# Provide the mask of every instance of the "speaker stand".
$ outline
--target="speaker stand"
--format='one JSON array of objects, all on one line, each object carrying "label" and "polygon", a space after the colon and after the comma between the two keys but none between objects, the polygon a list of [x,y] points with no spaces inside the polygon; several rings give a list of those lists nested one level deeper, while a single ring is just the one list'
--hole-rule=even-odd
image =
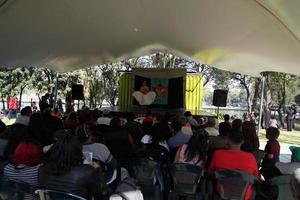
[{"label": "speaker stand", "polygon": [[217,108],[217,119],[219,119],[219,105]]}]

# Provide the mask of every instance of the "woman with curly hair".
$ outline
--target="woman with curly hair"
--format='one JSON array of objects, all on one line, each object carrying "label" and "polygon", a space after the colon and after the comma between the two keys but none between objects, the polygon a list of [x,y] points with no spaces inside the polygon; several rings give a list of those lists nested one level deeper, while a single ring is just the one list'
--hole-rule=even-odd
[{"label": "woman with curly hair", "polygon": [[83,158],[82,147],[76,137],[70,134],[66,134],[57,141],[50,149],[45,156],[44,165],[39,168],[38,182],[40,187],[74,194],[85,198],[89,200],[94,198],[96,200],[101,198],[102,190],[104,185],[103,180],[103,176],[101,172],[100,168],[94,168],[89,165],[83,164]]}]

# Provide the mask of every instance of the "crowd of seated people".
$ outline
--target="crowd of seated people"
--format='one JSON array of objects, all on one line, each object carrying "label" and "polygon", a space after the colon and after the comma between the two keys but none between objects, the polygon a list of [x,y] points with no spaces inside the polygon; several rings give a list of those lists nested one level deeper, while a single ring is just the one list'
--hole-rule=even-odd
[{"label": "crowd of seated people", "polygon": [[[165,116],[149,113],[143,118],[136,118],[133,113],[128,113],[123,120],[118,116],[96,110],[83,109],[77,112],[70,112],[68,116],[61,117],[59,113],[53,113],[51,109],[45,108],[43,113],[37,112],[33,114],[29,108],[24,108],[21,112],[21,118],[8,128],[0,122],[0,157],[3,164],[2,171],[4,176],[16,181],[24,182],[35,188],[44,188],[66,192],[81,196],[87,199],[105,199],[116,189],[117,185],[108,185],[106,178],[107,168],[114,169],[124,172],[131,158],[139,157],[157,160],[165,166],[172,163],[180,163],[193,165],[203,168],[209,175],[220,169],[235,170],[241,170],[253,175],[262,182],[283,174],[293,174],[296,169],[300,167],[300,147],[290,147],[293,154],[291,163],[279,163],[280,143],[276,140],[279,136],[279,130],[273,126],[266,130],[267,144],[265,148],[266,155],[262,162],[261,170],[254,155],[259,148],[259,142],[255,126],[251,121],[244,121],[237,119],[230,122],[228,114],[224,116],[224,121],[219,124],[215,118],[210,118],[204,123],[194,118],[190,112],[180,115],[173,116],[169,114]],[[249,200],[252,193],[253,187],[248,186],[245,199]],[[216,195],[221,191],[217,183],[215,189]],[[293,185],[296,189],[299,185],[296,178]],[[86,152],[92,157],[86,162]],[[263,190],[262,194],[260,198],[264,199]],[[264,184],[265,189],[269,184]]]}]

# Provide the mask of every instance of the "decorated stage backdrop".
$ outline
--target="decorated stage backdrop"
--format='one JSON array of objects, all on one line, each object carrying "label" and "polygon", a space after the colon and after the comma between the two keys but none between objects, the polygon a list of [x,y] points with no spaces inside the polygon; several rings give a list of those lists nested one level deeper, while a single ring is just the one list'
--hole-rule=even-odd
[{"label": "decorated stage backdrop", "polygon": [[[183,107],[188,110],[189,110],[194,114],[198,114],[199,110],[201,110],[202,106],[203,89],[202,82],[202,74],[187,73],[178,71],[172,73],[164,71],[164,73],[160,72],[160,76],[154,75],[146,77],[146,76],[151,74],[143,69],[141,73],[123,73],[120,79],[119,102],[119,106],[124,107],[129,107],[133,105],[140,105],[136,102],[132,96],[132,92],[139,90],[143,82],[152,91],[156,91],[159,97],[154,100],[153,105],[163,106],[169,103],[173,104],[173,107]],[[178,80],[182,82],[182,85],[178,84]],[[181,101],[179,95],[183,96]],[[182,94],[180,94],[180,90],[183,90]],[[182,74],[186,74],[183,77]],[[158,70],[156,69],[150,69],[153,70]],[[140,78],[137,82],[136,80]]]}]

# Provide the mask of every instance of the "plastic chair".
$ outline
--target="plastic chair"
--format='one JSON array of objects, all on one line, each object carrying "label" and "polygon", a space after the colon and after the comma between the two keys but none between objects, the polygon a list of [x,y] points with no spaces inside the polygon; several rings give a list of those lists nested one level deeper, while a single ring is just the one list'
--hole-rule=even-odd
[{"label": "plastic chair", "polygon": [[35,195],[34,194],[34,190],[32,187],[25,183],[22,183],[10,180],[8,178],[4,177],[0,177],[0,199],[3,200],[17,200],[30,199],[34,199]]},{"label": "plastic chair", "polygon": [[148,199],[160,199],[161,197],[161,192],[163,189],[163,176],[161,170],[160,162],[144,158],[139,158],[137,159],[133,159],[129,161],[128,169],[131,176],[137,180],[137,185],[140,186],[145,199],[147,199],[147,197],[152,197]]},{"label": "plastic chair", "polygon": [[293,200],[293,197],[292,192],[290,187],[290,183],[291,175],[283,175],[281,176],[275,177],[270,180],[272,186],[277,186],[278,188],[278,195],[277,199],[280,200]]},{"label": "plastic chair", "polygon": [[35,191],[35,195],[36,193],[39,197],[39,200],[86,200],[85,198],[72,194],[58,191],[52,190],[43,189],[39,189]]},{"label": "plastic chair", "polygon": [[258,166],[258,168],[260,168],[262,161],[267,153],[265,151],[261,150],[256,150],[258,151],[254,151],[253,154],[256,159]]},{"label": "plastic chair", "polygon": [[183,164],[180,163],[176,164],[171,164],[167,166],[167,171],[168,173],[171,177],[172,182],[171,187],[169,191],[169,199],[174,199],[173,195],[180,197],[191,197],[194,199],[202,199],[203,197],[200,191],[199,192],[201,178],[203,175],[203,169],[200,167],[194,165],[188,164]]},{"label": "plastic chair", "polygon": [[[214,172],[216,173],[214,174],[218,184],[220,187],[219,199],[242,200],[244,200],[246,192],[248,188],[248,187],[253,186],[255,182],[257,179],[257,177],[253,175],[243,171],[239,170],[219,170]],[[254,187],[252,187],[252,197],[256,196],[255,195]]]}]

